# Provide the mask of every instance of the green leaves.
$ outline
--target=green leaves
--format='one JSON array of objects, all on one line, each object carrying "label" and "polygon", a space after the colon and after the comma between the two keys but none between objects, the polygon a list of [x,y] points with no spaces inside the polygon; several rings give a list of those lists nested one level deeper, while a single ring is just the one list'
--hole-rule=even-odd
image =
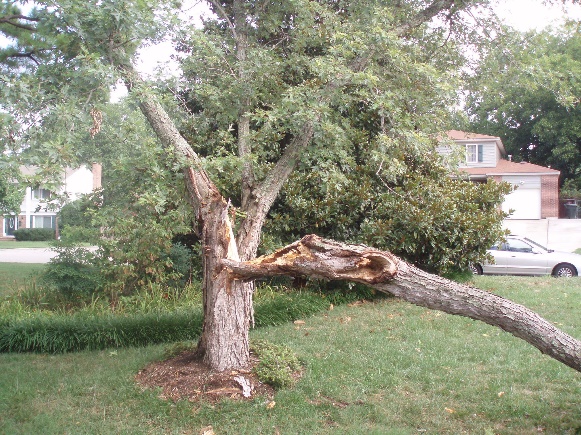
[{"label": "green leaves", "polygon": [[571,179],[579,176],[581,157],[579,146],[581,142],[581,107],[578,103],[581,97],[581,85],[579,81],[581,74],[581,35],[577,24],[571,23],[553,32],[549,31],[528,34],[508,33],[497,47],[484,58],[476,74],[471,80],[467,107],[472,120],[471,130],[502,137],[508,154],[513,154],[515,161],[523,160],[560,170],[564,179]]}]

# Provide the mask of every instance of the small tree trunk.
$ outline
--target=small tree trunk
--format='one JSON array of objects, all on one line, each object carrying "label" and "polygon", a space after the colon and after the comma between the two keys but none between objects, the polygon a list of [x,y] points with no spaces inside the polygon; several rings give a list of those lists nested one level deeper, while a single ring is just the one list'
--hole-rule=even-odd
[{"label": "small tree trunk", "polygon": [[499,296],[425,272],[399,259],[392,254],[361,245],[348,245],[310,235],[272,254],[243,263],[228,260],[222,261],[232,272],[233,276],[240,279],[276,275],[299,276],[346,280],[364,283],[380,291],[392,294],[417,305],[479,320],[502,329],[524,340],[546,354],[576,370],[581,372],[581,342],[556,328],[553,324],[527,308]]}]

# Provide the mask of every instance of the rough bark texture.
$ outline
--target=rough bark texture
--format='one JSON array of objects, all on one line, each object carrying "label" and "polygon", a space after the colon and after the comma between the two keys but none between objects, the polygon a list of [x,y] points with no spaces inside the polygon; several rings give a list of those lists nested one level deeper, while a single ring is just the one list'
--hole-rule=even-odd
[{"label": "rough bark texture", "polygon": [[249,282],[233,281],[221,263],[221,259],[239,260],[238,252],[235,244],[234,237],[228,216],[228,206],[221,197],[216,197],[206,208],[204,214],[205,220],[202,230],[203,256],[204,320],[202,333],[198,346],[198,351],[204,355],[204,361],[213,369],[221,371],[226,369],[246,367],[249,363],[249,343],[248,339],[249,323],[252,316],[252,295],[253,285]]},{"label": "rough bark texture", "polygon": [[360,245],[347,245],[310,235],[270,255],[243,263],[227,260],[223,262],[237,279],[251,279],[255,277],[280,275],[301,276],[348,280],[366,284],[380,291],[391,294],[417,305],[479,320],[502,329],[524,340],[546,354],[576,370],[581,372],[581,342],[561,331],[552,324],[524,306],[485,291],[451,281],[425,272],[407,263],[388,252],[384,252]]}]

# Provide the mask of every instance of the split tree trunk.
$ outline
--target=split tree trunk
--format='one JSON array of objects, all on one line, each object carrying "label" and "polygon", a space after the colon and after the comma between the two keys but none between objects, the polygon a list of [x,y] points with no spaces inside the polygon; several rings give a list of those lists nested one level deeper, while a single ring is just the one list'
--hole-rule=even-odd
[{"label": "split tree trunk", "polygon": [[306,276],[337,280],[347,280],[366,284],[382,292],[391,294],[417,305],[479,320],[502,329],[531,344],[544,353],[576,370],[581,372],[581,342],[560,330],[534,312],[523,306],[488,292],[442,278],[425,272],[407,263],[388,252],[384,252],[360,245],[348,245],[310,235],[272,254],[242,263],[226,259],[223,264],[229,268],[234,278],[242,280],[258,277],[282,275],[293,276]]},{"label": "split tree trunk", "polygon": [[203,250],[203,302],[204,316],[202,332],[197,350],[209,366],[218,371],[229,369],[246,367],[249,363],[249,341],[248,337],[250,320],[252,316],[252,304],[253,282],[232,281],[231,276],[221,263],[222,259],[240,261],[228,215],[228,205],[220,195],[206,206],[205,218],[202,230],[201,239]]}]

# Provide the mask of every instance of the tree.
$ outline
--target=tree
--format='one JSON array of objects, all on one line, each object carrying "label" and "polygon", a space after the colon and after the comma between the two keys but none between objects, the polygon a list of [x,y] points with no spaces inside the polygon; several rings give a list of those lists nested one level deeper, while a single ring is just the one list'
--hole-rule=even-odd
[{"label": "tree", "polygon": [[[111,82],[107,74],[119,73],[162,145],[174,154],[185,179],[202,246],[204,265],[204,326],[198,349],[212,368],[220,370],[245,366],[249,361],[248,332],[252,315],[252,282],[242,278],[248,265],[280,263],[284,273],[342,278],[369,283],[392,283],[384,289],[403,296],[402,288],[420,288],[426,299],[409,296],[407,300],[502,326],[579,371],[581,355],[577,341],[554,328],[535,328],[538,317],[509,303],[482,316],[481,306],[496,306],[500,300],[466,290],[463,286],[426,274],[387,254],[359,247],[348,260],[341,249],[325,251],[330,258],[347,261],[342,273],[325,273],[327,266],[311,246],[322,244],[314,237],[260,260],[255,260],[262,228],[268,212],[285,182],[306,156],[323,163],[330,153],[341,152],[341,139],[346,133],[354,141],[374,149],[378,173],[385,179],[402,173],[396,145],[402,143],[421,155],[436,135],[438,122],[451,78],[441,66],[455,59],[445,50],[438,50],[448,35],[438,26],[432,31],[426,24],[439,15],[445,24],[456,23],[463,10],[480,1],[456,3],[452,0],[435,0],[431,2],[316,2],[299,0],[291,2],[210,2],[219,18],[208,22],[205,30],[194,34],[197,44],[190,54],[192,73],[199,85],[193,91],[207,100],[203,111],[194,113],[215,139],[214,146],[237,150],[237,158],[226,157],[213,168],[202,152],[206,143],[196,144],[196,137],[185,137],[149,85],[140,78],[131,62],[138,41],[155,33],[155,5],[150,3],[115,1],[82,2],[63,0],[51,5],[55,24],[63,34],[80,44],[82,56],[75,58],[79,68]],[[237,209],[222,195],[215,175],[228,164],[240,169],[236,176],[241,198]],[[375,126],[368,137],[360,138],[349,115],[364,113]],[[226,115],[214,122],[206,116],[209,102]],[[217,85],[204,77],[218,64],[224,71],[215,77],[223,81]],[[311,262],[311,267],[292,269],[293,260]],[[83,85],[89,78],[69,73]],[[234,116],[236,121],[233,125],[220,124]],[[429,120],[429,128],[425,132],[422,123]],[[233,214],[242,218],[233,223]],[[458,297],[463,304],[452,303]]]},{"label": "tree", "polygon": [[511,32],[499,39],[499,43],[482,61],[471,80],[466,106],[473,130],[502,137],[508,154],[512,154],[515,161],[527,161],[561,170],[562,181],[578,178],[581,174],[581,109],[579,102],[581,91],[578,78],[581,73],[581,35],[578,23],[571,22],[559,29],[525,33]]},{"label": "tree", "polygon": [[19,170],[17,166],[11,163],[5,158],[0,158],[0,214],[10,214],[18,211],[22,202],[24,195],[24,188],[16,182],[19,178]]}]

